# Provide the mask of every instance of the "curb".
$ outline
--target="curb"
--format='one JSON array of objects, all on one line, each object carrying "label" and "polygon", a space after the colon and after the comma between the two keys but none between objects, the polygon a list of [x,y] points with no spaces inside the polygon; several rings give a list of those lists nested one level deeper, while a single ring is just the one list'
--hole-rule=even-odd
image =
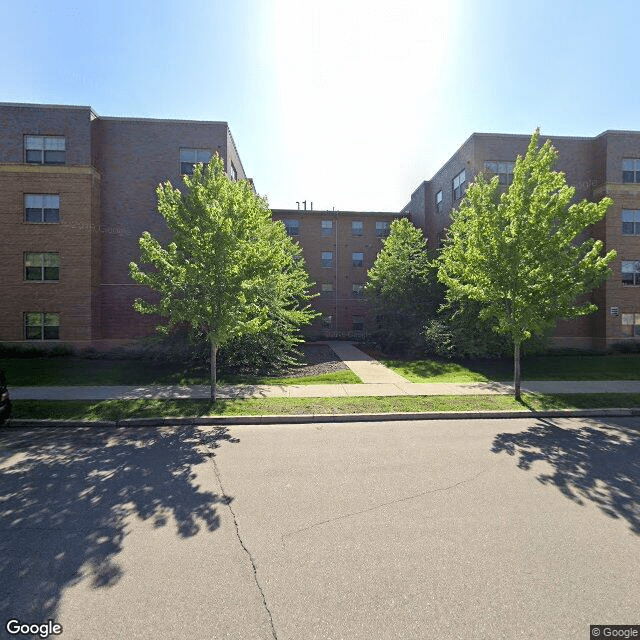
[{"label": "curb", "polygon": [[192,425],[207,426],[280,424],[331,423],[399,421],[430,420],[485,419],[587,417],[629,417],[640,416],[640,408],[607,408],[605,409],[576,409],[537,411],[484,411],[462,412],[423,412],[356,414],[315,414],[199,417],[127,418],[115,421],[65,420],[45,419],[11,419],[6,427],[12,428],[33,427],[135,427]]}]

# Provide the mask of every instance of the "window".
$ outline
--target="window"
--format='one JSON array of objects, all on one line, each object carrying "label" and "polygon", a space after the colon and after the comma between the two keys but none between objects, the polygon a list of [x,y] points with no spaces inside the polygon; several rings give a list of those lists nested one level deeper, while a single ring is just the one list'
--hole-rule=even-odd
[{"label": "window", "polygon": [[211,151],[207,149],[192,149],[184,148],[180,150],[180,172],[184,175],[193,175],[194,167],[196,163],[208,163],[211,159]]},{"label": "window", "polygon": [[25,159],[27,163],[42,164],[65,164],[66,160],[66,141],[64,137],[42,136],[25,136],[24,140],[25,148]]},{"label": "window", "polygon": [[331,252],[322,252],[321,256],[322,262],[322,267],[332,267],[333,265],[333,253]]},{"label": "window", "polygon": [[295,219],[288,219],[283,221],[288,235],[291,236],[299,236],[299,220]]},{"label": "window", "polygon": [[322,283],[321,288],[321,292],[323,296],[330,296],[333,292],[333,284],[331,283]]},{"label": "window", "polygon": [[353,284],[352,287],[352,297],[355,298],[363,298],[364,292],[364,285],[362,284]]},{"label": "window", "polygon": [[355,331],[363,331],[364,329],[364,318],[361,316],[352,316],[352,330]]},{"label": "window", "polygon": [[333,325],[333,319],[331,315],[327,315],[329,316],[323,316],[322,319],[322,327],[325,329],[331,329]]},{"label": "window", "polygon": [[436,193],[435,201],[436,209],[437,213],[441,213],[442,209],[443,195],[442,189]]},{"label": "window", "polygon": [[489,161],[484,163],[485,171],[493,176],[494,175],[498,175],[500,184],[507,186],[511,185],[513,181],[513,174],[515,163],[513,162]]},{"label": "window", "polygon": [[622,261],[622,284],[630,286],[640,285],[640,261]]},{"label": "window", "polygon": [[376,221],[376,237],[386,237],[389,235],[390,225],[389,221]]},{"label": "window", "polygon": [[363,222],[361,221],[352,221],[352,235],[355,236],[362,236],[363,234]]},{"label": "window", "polygon": [[361,267],[363,266],[364,254],[361,252],[353,252],[352,255],[352,266],[355,267]]},{"label": "window", "polygon": [[324,236],[331,236],[333,233],[333,221],[331,220],[322,220],[321,223],[321,235]]},{"label": "window", "polygon": [[622,183],[640,183],[640,159],[623,159],[622,164]]},{"label": "window", "polygon": [[640,235],[640,210],[622,210],[622,235]]},{"label": "window", "polygon": [[59,339],[59,328],[60,322],[58,313],[50,313],[30,312],[25,314],[25,338],[28,340],[55,340]]},{"label": "window", "polygon": [[465,170],[463,169],[460,173],[455,176],[452,182],[453,197],[454,201],[458,199],[462,196],[463,191],[463,187],[466,180]]},{"label": "window", "polygon": [[30,281],[59,281],[60,258],[58,253],[25,253],[25,280]]},{"label": "window", "polygon": [[60,200],[59,195],[33,194],[24,194],[25,221],[29,223],[55,223],[59,222],[59,216]]},{"label": "window", "polygon": [[622,330],[623,335],[631,337],[640,337],[640,313],[631,313],[627,314],[623,313],[621,316]]},{"label": "window", "polygon": [[236,181],[237,179],[237,172],[234,165],[233,165],[232,161],[229,161],[229,169],[228,173],[231,180]]}]

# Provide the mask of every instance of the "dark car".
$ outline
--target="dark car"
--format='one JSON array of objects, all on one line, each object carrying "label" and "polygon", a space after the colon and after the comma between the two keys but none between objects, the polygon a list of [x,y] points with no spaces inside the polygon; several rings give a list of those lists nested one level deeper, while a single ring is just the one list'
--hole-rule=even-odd
[{"label": "dark car", "polygon": [[0,369],[0,426],[4,425],[11,415],[11,403],[7,386],[6,376],[4,371]]}]

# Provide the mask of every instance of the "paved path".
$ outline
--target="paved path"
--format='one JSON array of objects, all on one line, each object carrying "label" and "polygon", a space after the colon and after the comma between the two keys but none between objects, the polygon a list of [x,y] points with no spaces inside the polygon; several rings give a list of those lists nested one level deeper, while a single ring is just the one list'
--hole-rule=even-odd
[{"label": "paved path", "polygon": [[[511,394],[513,390],[512,382],[433,383],[411,383],[355,347],[351,343],[332,341],[327,344],[363,382],[362,384],[274,385],[223,385],[218,388],[218,397],[225,399],[282,397],[301,398],[333,397],[460,395]],[[208,385],[181,386],[177,385],[137,385],[131,386],[64,386],[10,387],[11,397],[16,400],[93,400],[155,398],[178,399],[206,399],[210,397],[210,389]],[[640,380],[634,381],[526,381],[522,383],[522,390],[537,393],[553,394],[564,393],[640,393]]]}]

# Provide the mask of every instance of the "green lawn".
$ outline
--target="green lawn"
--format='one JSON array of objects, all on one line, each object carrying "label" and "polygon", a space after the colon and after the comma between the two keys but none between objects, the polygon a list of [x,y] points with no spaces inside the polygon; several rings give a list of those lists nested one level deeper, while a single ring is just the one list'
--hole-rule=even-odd
[{"label": "green lawn", "polygon": [[273,415],[417,412],[500,410],[534,410],[579,408],[640,407],[640,394],[575,394],[549,395],[525,393],[521,404],[509,395],[435,396],[342,397],[338,398],[270,398],[235,400],[220,400],[213,409],[207,400],[160,400],[156,399],[93,401],[36,401],[18,400],[14,402],[12,418],[21,419],[63,419],[114,420],[137,417]]},{"label": "green lawn", "polygon": [[[166,384],[189,385],[209,383],[208,371],[203,368],[188,368],[171,364],[159,364],[136,360],[88,359],[68,356],[45,358],[0,358],[0,369],[4,369],[10,386],[43,386],[54,385],[59,386],[82,385],[133,385]],[[281,385],[302,384],[322,384],[361,383],[360,379],[350,369],[329,374],[294,378],[256,377],[237,377],[218,380],[219,384],[277,384]]]},{"label": "green lawn", "polygon": [[[522,380],[640,380],[640,354],[625,354],[623,355],[564,355],[532,356],[523,358],[521,364]],[[513,377],[513,360],[484,360],[456,362],[432,359],[410,361],[382,359],[381,362],[412,382],[449,382],[454,383],[496,381],[510,381]]]}]

